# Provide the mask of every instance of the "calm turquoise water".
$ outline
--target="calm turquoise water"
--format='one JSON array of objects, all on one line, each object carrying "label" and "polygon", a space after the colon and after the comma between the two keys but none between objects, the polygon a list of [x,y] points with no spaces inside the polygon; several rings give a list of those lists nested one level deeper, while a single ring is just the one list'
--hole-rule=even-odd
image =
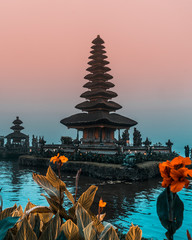
[{"label": "calm turquoise water", "polygon": [[[143,237],[151,237],[155,239],[161,240],[165,239],[165,229],[161,226],[156,213],[156,199],[163,189],[161,187],[161,179],[153,179],[149,181],[133,183],[118,183],[106,182],[83,176],[81,176],[79,186],[80,186],[79,193],[87,189],[92,183],[99,187],[95,200],[92,211],[96,213],[99,199],[102,195],[103,200],[107,202],[105,210],[107,214],[105,220],[112,223],[125,232],[127,232],[131,223],[140,226],[143,232]],[[35,169],[18,166],[17,161],[3,161],[2,159],[0,170],[0,187],[3,187],[1,194],[4,201],[4,208],[12,206],[16,203],[24,208],[28,201],[28,198],[33,204],[48,206],[48,205],[44,197],[39,194],[46,193],[32,180],[32,172],[45,175],[47,169]],[[179,195],[185,206],[184,217],[184,221],[182,227],[176,232],[174,240],[187,239],[186,234],[188,228],[192,234],[192,216],[191,218],[192,210],[192,189],[190,187],[181,191]],[[69,190],[74,194],[75,174],[68,174],[64,172],[62,174],[62,178],[67,185]],[[66,199],[65,203],[66,207],[71,207],[70,203]]]}]

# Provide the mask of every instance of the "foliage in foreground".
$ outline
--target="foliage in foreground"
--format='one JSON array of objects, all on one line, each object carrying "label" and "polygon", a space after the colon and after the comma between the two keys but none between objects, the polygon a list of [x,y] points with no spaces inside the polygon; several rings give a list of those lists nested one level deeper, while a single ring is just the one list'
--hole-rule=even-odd
[{"label": "foliage in foreground", "polygon": [[[159,196],[157,200],[157,213],[161,222],[162,226],[167,230],[166,234],[167,240],[173,240],[174,234],[182,225],[183,220],[184,204],[176,193],[182,190],[185,185],[186,189],[189,185],[190,181],[186,178],[190,177],[188,176],[192,177],[192,170],[187,169],[186,165],[191,165],[191,161],[189,157],[185,157],[179,156],[174,158],[171,162],[167,160],[167,161],[159,164],[160,173],[163,179],[162,185],[165,189]],[[188,231],[187,236],[189,240],[192,239]]]},{"label": "foliage in foreground", "polygon": [[[95,215],[89,210],[94,200],[95,195],[98,188],[93,184],[77,199],[78,182],[81,170],[78,171],[76,177],[76,186],[75,197],[68,191],[66,185],[61,179],[60,170],[63,163],[68,162],[67,157],[57,155],[50,160],[57,164],[58,170],[58,177],[49,165],[46,176],[39,175],[34,173],[33,178],[36,183],[44,189],[47,195],[42,194],[46,199],[50,207],[38,206],[34,205],[29,201],[24,211],[21,206],[14,205],[12,208],[2,209],[2,198],[0,209],[0,240],[121,240],[142,240],[142,232],[140,228],[132,224],[127,234],[122,239],[122,235],[119,239],[117,230],[112,224],[103,221],[106,214],[102,214],[103,208],[107,205],[101,198],[99,202],[98,215]],[[192,171],[185,167],[192,164],[190,158],[185,158],[178,156],[171,161],[167,161],[159,164],[160,172],[163,179],[162,185],[165,189],[159,196],[157,200],[157,212],[162,225],[167,229],[166,236],[168,240],[173,240],[174,233],[182,226],[184,205],[177,194],[184,186],[188,187],[190,181],[186,178],[192,175]],[[64,195],[68,198],[72,206],[67,211],[64,205]],[[187,236],[188,240],[192,240],[190,233],[187,230]]]},{"label": "foliage in foreground", "polygon": [[[19,206],[15,205],[11,208],[4,209],[0,214],[0,240],[56,240],[112,240],[119,240],[118,234],[114,226],[109,223],[103,221],[105,214],[101,214],[100,209],[97,217],[89,210],[92,204],[97,190],[97,187],[93,185],[88,188],[76,201],[72,194],[68,191],[64,182],[58,178],[54,171],[53,171],[49,165],[46,176],[39,175],[34,173],[33,176],[34,181],[44,189],[47,195],[42,194],[49,203],[49,207],[39,206],[34,205],[29,201],[24,210]],[[132,225],[125,237],[125,240],[141,240],[142,233],[141,229],[137,226]],[[66,210],[64,206],[64,195],[69,199],[72,205],[70,209]],[[105,206],[105,202],[100,201],[99,209]]]}]

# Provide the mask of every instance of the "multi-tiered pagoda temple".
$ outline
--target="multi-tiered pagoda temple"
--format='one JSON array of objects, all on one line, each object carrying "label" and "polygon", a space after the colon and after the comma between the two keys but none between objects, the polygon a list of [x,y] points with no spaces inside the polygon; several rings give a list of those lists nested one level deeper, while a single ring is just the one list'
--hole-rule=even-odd
[{"label": "multi-tiered pagoda temple", "polygon": [[97,145],[102,143],[104,145],[112,145],[117,142],[114,136],[114,131],[122,129],[128,129],[133,126],[137,124],[137,122],[131,119],[115,113],[110,112],[114,112],[122,107],[117,103],[110,99],[117,97],[117,95],[115,92],[108,90],[114,87],[114,84],[110,81],[113,77],[108,73],[111,69],[106,66],[110,63],[106,60],[107,58],[106,53],[103,41],[98,34],[97,38],[92,41],[93,44],[91,52],[90,61],[87,63],[91,66],[86,69],[89,73],[84,78],[89,81],[82,87],[89,89],[79,96],[87,100],[79,104],[75,107],[85,112],[83,113],[76,114],[66,118],[62,119],[60,122],[69,128],[75,128],[78,132],[83,130],[83,137],[81,141],[83,145]]},{"label": "multi-tiered pagoda temple", "polygon": [[6,148],[11,151],[16,152],[27,152],[29,147],[29,136],[21,132],[24,128],[24,127],[20,125],[23,123],[19,118],[20,117],[16,117],[16,118],[13,122],[14,125],[10,128],[11,130],[12,128],[13,132],[6,136],[7,140]]}]

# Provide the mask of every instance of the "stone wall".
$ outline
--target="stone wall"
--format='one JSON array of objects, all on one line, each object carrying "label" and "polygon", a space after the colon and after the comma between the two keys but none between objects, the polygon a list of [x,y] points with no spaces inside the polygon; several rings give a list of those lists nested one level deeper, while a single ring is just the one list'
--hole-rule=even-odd
[{"label": "stone wall", "polygon": [[[160,175],[159,173],[158,164],[160,163],[153,161],[137,164],[132,168],[130,168],[116,164],[107,164],[103,163],[87,162],[69,161],[63,165],[62,170],[68,172],[77,172],[81,167],[82,171],[82,174],[85,175],[101,179],[108,180],[132,181],[146,180]],[[25,166],[39,167],[46,168],[51,164],[51,168],[56,169],[56,165],[50,163],[50,159],[46,158],[30,156],[20,156],[19,159],[19,164]]]}]

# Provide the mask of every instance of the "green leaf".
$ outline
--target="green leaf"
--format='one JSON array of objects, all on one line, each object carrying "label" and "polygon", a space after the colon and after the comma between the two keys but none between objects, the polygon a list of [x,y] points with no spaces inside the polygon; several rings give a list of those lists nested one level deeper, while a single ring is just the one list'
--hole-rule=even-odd
[{"label": "green leaf", "polygon": [[61,227],[60,230],[62,230],[67,238],[69,240],[78,240],[79,238],[79,230],[76,224],[74,224],[71,220],[67,220]]},{"label": "green leaf", "polygon": [[169,221],[169,209],[168,198],[167,189],[166,189],[158,196],[157,201],[157,213],[161,222],[162,226],[167,229],[170,233],[174,234],[178,228],[179,229],[181,226],[183,221],[183,217],[184,205],[177,194],[176,193],[173,202],[173,220],[175,221]]},{"label": "green leaf", "polygon": [[16,235],[16,240],[37,240],[36,234],[33,231],[33,230],[31,226],[28,222],[26,216],[23,220],[23,221],[19,230]]},{"label": "green leaf", "polygon": [[83,237],[84,237],[84,234],[83,229],[92,222],[91,216],[88,213],[79,203],[76,208],[76,209],[77,225],[79,229],[80,236]]},{"label": "green leaf", "polygon": [[6,235],[8,230],[13,227],[14,227],[14,226],[18,220],[20,218],[18,217],[6,217],[8,218],[4,218],[3,220],[0,220],[0,240],[3,240],[4,239]]}]

